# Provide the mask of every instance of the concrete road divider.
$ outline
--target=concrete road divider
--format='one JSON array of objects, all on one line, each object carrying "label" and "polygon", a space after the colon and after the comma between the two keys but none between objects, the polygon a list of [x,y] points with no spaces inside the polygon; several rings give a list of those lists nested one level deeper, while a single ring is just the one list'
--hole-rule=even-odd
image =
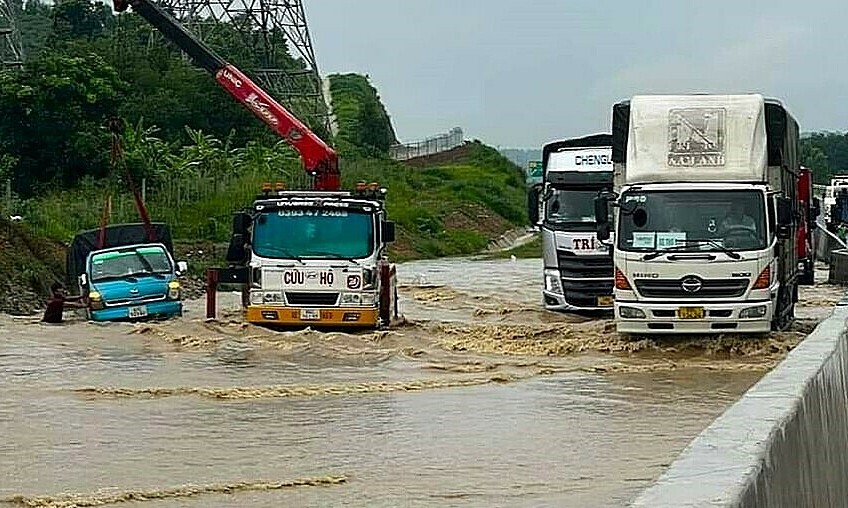
[{"label": "concrete road divider", "polygon": [[848,307],[841,305],[774,369],[698,436],[652,487],[643,492],[630,506],[641,508],[737,507],[742,508],[807,508],[848,506],[848,336]]}]

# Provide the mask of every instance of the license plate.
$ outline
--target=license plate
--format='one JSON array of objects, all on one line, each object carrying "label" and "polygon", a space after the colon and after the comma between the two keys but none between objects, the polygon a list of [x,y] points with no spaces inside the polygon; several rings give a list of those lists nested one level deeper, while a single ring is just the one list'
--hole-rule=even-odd
[{"label": "license plate", "polygon": [[705,311],[703,307],[680,307],[677,311],[678,317],[681,319],[704,319],[705,315]]},{"label": "license plate", "polygon": [[614,298],[611,296],[601,296],[597,297],[597,305],[600,307],[610,307],[614,305]]},{"label": "license plate", "polygon": [[302,309],[300,312],[300,320],[320,320],[320,311],[312,309]]},{"label": "license plate", "polygon": [[136,318],[145,317],[149,314],[146,306],[137,306],[135,307],[130,307],[128,310],[128,318]]}]

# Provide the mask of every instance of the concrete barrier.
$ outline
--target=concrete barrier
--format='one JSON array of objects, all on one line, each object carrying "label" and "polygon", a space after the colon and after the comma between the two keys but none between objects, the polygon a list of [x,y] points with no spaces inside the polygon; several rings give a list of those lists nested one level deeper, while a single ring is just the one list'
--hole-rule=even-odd
[{"label": "concrete barrier", "polygon": [[630,506],[641,508],[737,507],[744,508],[811,508],[848,506],[848,339],[845,334],[848,323],[848,307],[841,305],[779,365],[769,373],[695,439],[654,485],[642,493]]},{"label": "concrete barrier", "polygon": [[521,244],[522,241],[530,239],[536,234],[534,230],[528,226],[528,227],[517,228],[509,231],[498,238],[490,241],[487,246],[486,251],[489,252],[496,252],[510,249]]}]

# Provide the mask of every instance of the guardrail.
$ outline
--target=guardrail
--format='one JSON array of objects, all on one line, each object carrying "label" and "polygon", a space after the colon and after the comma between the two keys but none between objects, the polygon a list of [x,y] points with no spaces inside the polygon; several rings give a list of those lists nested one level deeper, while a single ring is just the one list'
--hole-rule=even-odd
[{"label": "guardrail", "polygon": [[414,142],[394,145],[388,150],[392,159],[400,161],[407,160],[417,157],[432,155],[444,152],[460,146],[464,143],[464,136],[463,131],[459,126],[446,133]]}]

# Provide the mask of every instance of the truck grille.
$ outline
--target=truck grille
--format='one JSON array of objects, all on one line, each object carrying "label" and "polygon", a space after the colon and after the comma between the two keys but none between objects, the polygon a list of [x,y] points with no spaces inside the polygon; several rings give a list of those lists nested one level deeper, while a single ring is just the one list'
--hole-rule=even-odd
[{"label": "truck grille", "polygon": [[557,255],[558,264],[562,278],[613,278],[613,264],[611,255],[600,255],[580,256],[570,253],[558,250]]},{"label": "truck grille", "polygon": [[612,296],[613,292],[613,281],[612,278],[602,281],[595,280],[591,281],[569,279],[571,280],[561,279],[562,283],[566,302],[577,307],[590,308],[598,307],[598,302],[597,298],[600,296]]},{"label": "truck grille", "polygon": [[[579,256],[558,250],[558,264],[566,302],[571,305],[584,308],[593,308],[598,307],[598,296],[613,296],[613,264],[611,255]],[[601,280],[586,280],[588,279],[603,279]]]},{"label": "truck grille", "polygon": [[286,292],[285,294],[287,303],[290,305],[311,306],[335,306],[337,303],[339,295],[338,293],[318,293],[296,292]]},{"label": "truck grille", "polygon": [[166,295],[159,295],[155,296],[136,298],[122,299],[108,300],[104,300],[104,304],[108,307],[112,306],[135,305],[141,305],[154,302],[165,300]]},{"label": "truck grille", "polygon": [[707,298],[729,298],[742,296],[746,291],[750,281],[746,279],[716,279],[700,280],[701,286],[698,291],[688,291],[683,288],[683,282],[691,277],[685,277],[681,279],[672,280],[666,279],[647,279],[635,280],[636,289],[642,296],[652,298],[682,298],[686,299]]}]

